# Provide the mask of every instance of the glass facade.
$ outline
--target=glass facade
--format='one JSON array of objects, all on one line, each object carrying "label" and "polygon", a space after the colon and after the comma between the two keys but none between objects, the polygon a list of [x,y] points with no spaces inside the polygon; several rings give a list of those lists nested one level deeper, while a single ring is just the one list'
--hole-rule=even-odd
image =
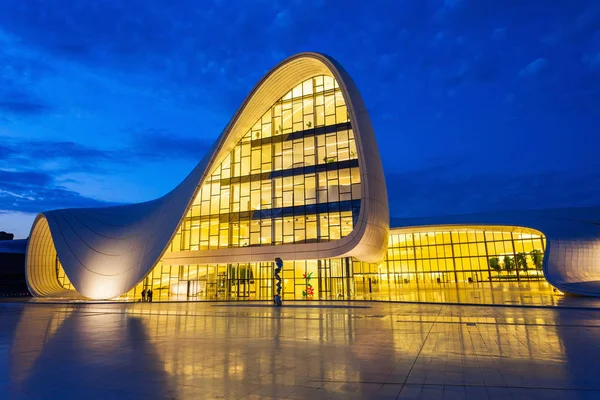
[{"label": "glass facade", "polygon": [[351,232],[360,207],[360,176],[356,145],[341,91],[336,81],[329,76],[317,76],[299,84],[279,100],[252,126],[235,147],[215,169],[200,189],[168,250],[173,251],[198,250],[293,243],[308,243],[341,239]]},{"label": "glass facade", "polygon": [[462,227],[443,227],[392,229],[388,242],[388,252],[382,264],[355,263],[352,273],[356,299],[400,300],[411,301],[481,302],[496,303],[520,297],[519,292],[524,290],[530,294],[515,301],[530,302],[532,297],[547,296],[554,292],[543,276],[542,266],[545,248],[545,238],[540,232],[516,227],[500,226],[466,226]]},{"label": "glass facade", "polygon": [[[129,299],[139,298],[143,288],[152,288],[154,300],[271,300],[273,296],[273,262],[263,263],[243,263],[167,266],[159,264],[141,284],[122,297]],[[350,273],[353,262],[349,259],[342,259],[291,261],[285,262],[282,272],[283,284],[283,299],[327,299],[350,298],[353,291],[351,284]]]},{"label": "glass facade", "polygon": [[71,284],[71,283],[62,266],[57,256],[56,261],[56,272],[58,281],[61,287],[67,290],[75,290]]},{"label": "glass facade", "polygon": [[[501,287],[506,284],[538,281],[549,289],[541,270],[546,239],[539,232],[518,230],[508,227],[472,227],[447,229],[441,228],[428,231],[411,232],[407,230],[393,231],[390,235],[387,257],[379,264],[364,263],[350,258],[296,261],[285,262],[283,272],[283,299],[367,299],[372,298],[393,300],[412,290],[433,291],[451,288],[458,289]],[[143,287],[152,288],[156,300],[270,300],[272,296],[273,274],[273,262],[258,263],[170,266],[158,265],[142,283],[123,297],[130,299],[139,297]]]},{"label": "glass facade", "polygon": [[489,229],[473,229],[437,230],[422,232],[399,231],[390,235],[388,251],[385,263],[385,273],[391,286],[413,285],[424,288],[432,288],[439,284],[452,283],[464,283],[543,280],[542,265],[545,243],[545,239],[541,234],[532,232],[526,233],[491,227]]}]

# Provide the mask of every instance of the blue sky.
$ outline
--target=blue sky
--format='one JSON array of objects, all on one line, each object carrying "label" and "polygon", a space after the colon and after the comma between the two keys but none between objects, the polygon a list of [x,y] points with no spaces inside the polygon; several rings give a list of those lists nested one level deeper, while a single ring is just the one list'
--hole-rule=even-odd
[{"label": "blue sky", "polygon": [[386,172],[392,217],[427,216],[497,210],[600,205],[600,3],[594,0],[547,1],[495,0],[332,1],[136,0],[0,0],[0,228],[25,238],[36,213],[50,209],[145,201],[160,196],[176,185],[201,158],[257,81],[276,63],[300,51],[320,51],[335,57],[355,79],[370,112]]}]

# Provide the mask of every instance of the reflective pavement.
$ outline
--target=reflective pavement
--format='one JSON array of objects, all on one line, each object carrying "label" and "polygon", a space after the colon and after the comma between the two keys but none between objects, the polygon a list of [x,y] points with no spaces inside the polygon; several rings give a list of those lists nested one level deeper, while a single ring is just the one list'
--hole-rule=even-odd
[{"label": "reflective pavement", "polygon": [[531,281],[529,282],[489,282],[449,284],[429,284],[424,287],[408,286],[395,289],[382,286],[380,290],[366,295],[359,296],[357,300],[373,300],[411,302],[454,303],[465,304],[493,304],[508,305],[512,304],[523,305],[550,306],[564,305],[564,295],[545,281]]},{"label": "reflective pavement", "polygon": [[[545,281],[532,281],[528,282],[502,282],[454,283],[436,284],[431,282],[419,285],[379,285],[373,286],[371,293],[355,293],[350,299],[336,296],[329,298],[314,298],[314,300],[366,300],[431,303],[484,304],[511,305],[556,306],[568,305],[600,307],[600,302],[595,301],[573,300],[574,296],[567,300],[565,296]],[[189,298],[185,295],[172,295],[174,296],[155,297],[154,302],[171,301],[207,301],[206,299]],[[61,298],[22,298],[17,301],[46,302],[68,302],[77,301],[71,297]],[[237,298],[232,297],[208,299],[208,301],[232,301],[267,300],[250,297]],[[121,297],[111,300],[118,302],[139,302],[140,298]],[[284,300],[294,300],[294,299],[284,292]],[[300,297],[295,300],[306,300]]]},{"label": "reflective pavement", "polygon": [[280,309],[265,303],[239,303],[35,304],[0,302],[0,398],[15,399],[261,399],[418,399],[593,399],[600,398],[600,317],[597,310],[553,308],[464,306],[362,302],[288,302]]}]

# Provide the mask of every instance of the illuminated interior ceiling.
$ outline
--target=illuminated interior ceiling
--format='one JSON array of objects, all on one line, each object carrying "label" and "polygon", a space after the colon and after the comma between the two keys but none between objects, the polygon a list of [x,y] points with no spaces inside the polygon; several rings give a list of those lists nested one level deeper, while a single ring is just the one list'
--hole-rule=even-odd
[{"label": "illuminated interior ceiling", "polygon": [[302,53],[287,59],[266,74],[248,96],[206,156],[176,188],[161,198],[148,202],[118,207],[56,210],[40,214],[34,223],[28,246],[27,279],[32,294],[39,296],[54,296],[65,289],[51,278],[52,257],[57,256],[73,288],[83,296],[93,299],[113,298],[126,292],[140,281],[162,257],[200,187],[214,168],[222,162],[252,125],[282,96],[298,83],[317,75],[332,76],[338,83],[348,110],[357,146],[361,185],[361,202],[359,215],[351,233],[339,240],[315,243],[287,244],[212,250],[170,254],[171,259],[183,263],[200,258],[209,262],[271,261],[277,256],[286,260],[323,259],[337,257],[351,257],[370,262],[379,262],[386,252],[389,226],[389,215],[386,186],[379,152],[366,108],[353,81],[335,60],[325,55],[314,53]]},{"label": "illuminated interior ceiling", "polygon": [[58,260],[56,251],[48,223],[44,216],[40,214],[34,223],[29,242],[27,251],[26,268],[26,273],[27,281],[30,292],[33,296],[44,297],[50,296],[68,298],[77,297],[78,293],[72,290],[65,289],[60,283],[57,277]]},{"label": "illuminated interior ceiling", "polygon": [[543,236],[543,233],[535,229],[517,226],[497,225],[469,225],[458,224],[454,225],[440,225],[416,226],[401,228],[390,228],[390,235],[404,233],[421,233],[447,231],[451,232],[468,231],[486,231],[509,232],[527,233],[529,234]]}]

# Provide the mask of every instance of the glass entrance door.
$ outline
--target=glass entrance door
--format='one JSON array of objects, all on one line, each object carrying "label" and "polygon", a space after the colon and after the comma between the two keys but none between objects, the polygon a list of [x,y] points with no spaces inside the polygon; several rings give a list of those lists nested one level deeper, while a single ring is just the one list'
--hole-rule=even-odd
[{"label": "glass entrance door", "polygon": [[273,263],[269,262],[263,262],[258,265],[258,299],[263,300],[271,300],[273,297],[272,287],[273,273]]},{"label": "glass entrance door", "polygon": [[318,260],[318,281],[320,290],[319,293],[319,299],[329,299],[331,296],[331,268],[328,260]]},{"label": "glass entrance door", "polygon": [[229,270],[230,270],[231,296],[242,299],[246,299],[255,294],[255,288],[254,273],[251,264],[231,264]]}]

